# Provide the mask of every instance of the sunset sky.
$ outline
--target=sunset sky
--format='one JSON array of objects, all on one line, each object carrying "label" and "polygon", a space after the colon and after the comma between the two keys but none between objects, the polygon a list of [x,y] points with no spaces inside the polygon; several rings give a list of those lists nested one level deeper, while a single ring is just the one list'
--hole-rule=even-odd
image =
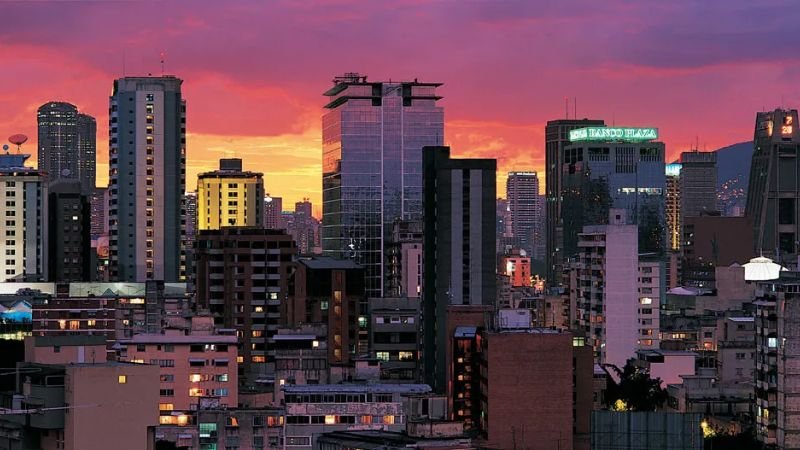
[{"label": "sunset sky", "polygon": [[421,0],[389,1],[195,1],[103,1],[0,2],[0,84],[0,137],[23,132],[31,137],[26,150],[36,155],[36,107],[49,100],[69,101],[98,119],[98,185],[107,182],[108,99],[114,77],[161,73],[159,53],[166,52],[166,73],[181,76],[187,101],[188,161],[187,187],[196,185],[196,173],[216,167],[220,157],[242,157],[246,169],[263,171],[268,193],[284,197],[285,210],[302,197],[310,197],[319,214],[321,178],[320,120],[325,92],[335,75],[356,70],[374,80],[441,81],[446,123],[446,142],[457,156],[499,158],[499,192],[503,192],[506,170],[543,170],[543,126],[547,120],[565,117],[564,97],[577,98],[578,116],[604,119],[622,126],[658,126],[671,157],[698,142],[708,150],[751,139],[755,112],[780,106],[797,107],[800,103],[800,4],[795,0],[755,2],[748,0],[647,1]]}]

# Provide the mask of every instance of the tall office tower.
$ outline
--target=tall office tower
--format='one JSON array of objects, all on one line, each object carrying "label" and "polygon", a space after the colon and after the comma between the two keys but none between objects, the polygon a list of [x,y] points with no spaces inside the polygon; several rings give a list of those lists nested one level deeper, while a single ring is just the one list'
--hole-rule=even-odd
[{"label": "tall office tower", "polygon": [[564,159],[564,146],[570,143],[569,138],[569,131],[580,128],[598,126],[604,126],[604,120],[579,119],[560,119],[547,122],[545,129],[546,185],[546,210],[545,215],[546,225],[545,229],[546,247],[546,279],[549,286],[557,286],[561,284],[561,276],[563,269],[563,236],[561,231],[562,171]]},{"label": "tall office tower", "polygon": [[495,246],[496,224],[496,159],[450,159],[450,147],[427,147],[423,150],[424,208],[423,243],[422,326],[424,333],[422,340],[424,380],[438,392],[443,392],[447,386],[448,362],[448,313],[448,306],[493,305],[496,292],[496,269]]},{"label": "tall office tower", "polygon": [[195,192],[188,192],[184,194],[184,202],[186,214],[186,219],[185,236],[187,244],[187,248],[193,244],[198,230],[198,194],[196,190]]},{"label": "tall office tower", "polygon": [[173,76],[156,77],[128,77],[115,80],[110,101],[109,188],[110,278],[116,281],[134,281],[161,280],[172,282],[185,279],[185,256],[183,252],[185,220],[182,201],[185,190],[186,150],[185,126],[186,108],[181,92],[182,80]]},{"label": "tall office tower", "polygon": [[304,198],[303,201],[295,203],[295,210],[293,216],[292,226],[290,227],[290,231],[296,243],[300,254],[308,254],[312,253],[316,240],[314,226],[315,219],[312,214],[312,205],[308,198]]},{"label": "tall office tower", "polygon": [[665,175],[665,145],[658,140],[658,130],[654,128],[632,128],[591,127],[569,131],[570,144],[564,146],[563,164],[561,172],[561,234],[564,258],[572,257],[577,250],[577,237],[584,225],[607,223],[609,208],[626,209],[628,222],[639,226],[639,250],[644,253],[663,253],[666,248],[666,227],[664,213],[664,202],[666,186]]},{"label": "tall office tower", "polygon": [[263,227],[263,204],[261,200],[264,196],[263,173],[242,171],[242,159],[221,159],[219,170],[199,174],[197,185],[197,230],[215,230],[225,227],[236,226]]},{"label": "tall office tower", "polygon": [[287,228],[282,216],[282,197],[274,197],[266,194],[264,201],[264,206],[263,210],[264,218],[264,227],[268,229],[280,229],[282,230]]},{"label": "tall office tower", "polygon": [[616,365],[620,369],[624,367],[628,359],[635,356],[639,337],[638,309],[640,304],[638,279],[639,271],[637,226],[628,224],[626,218],[627,210],[612,209],[609,214],[608,225],[587,225],[579,235],[579,251],[575,266],[577,271],[577,286],[574,293],[579,328],[586,331],[588,342],[593,347],[596,363]]},{"label": "tall office tower", "polygon": [[681,185],[680,179],[681,173],[681,164],[673,163],[665,166],[665,185],[666,189],[665,202],[665,217],[667,228],[667,249],[671,251],[679,251],[681,247],[682,231],[682,212]]},{"label": "tall office tower", "polygon": [[435,92],[440,83],[405,82],[367,82],[366,76],[350,73],[334,79],[334,86],[323,94],[329,98],[323,118],[323,197],[322,246],[324,254],[337,258],[352,258],[365,268],[366,292],[369,297],[382,297],[385,288],[386,242],[395,219],[422,220],[422,147],[442,145],[444,136],[444,110],[435,103],[441,98]]},{"label": "tall office tower", "polygon": [[77,163],[78,171],[78,177],[81,182],[82,189],[82,193],[88,195],[92,193],[96,186],[96,155],[97,127],[95,118],[86,114],[79,113],[77,116],[77,145],[78,159]]},{"label": "tall office tower", "polygon": [[681,193],[681,212],[684,217],[698,216],[702,213],[709,213],[718,211],[717,204],[717,152],[703,152],[693,151],[681,153],[680,189]]},{"label": "tall office tower", "polygon": [[108,206],[108,188],[94,188],[90,196],[91,214],[91,236],[93,240],[108,232],[107,210]]},{"label": "tall office tower", "polygon": [[85,114],[80,114],[74,105],[64,102],[49,102],[39,107],[37,115],[38,121],[38,169],[47,173],[49,183],[63,178],[80,179],[83,193],[89,195],[95,187],[96,147],[96,123],[94,118]]},{"label": "tall office tower", "polygon": [[195,253],[196,255],[195,247],[196,237],[198,230],[198,196],[197,191],[185,193],[183,199],[185,214],[185,235],[184,248],[186,260],[186,275],[188,280],[193,280],[195,275]]},{"label": "tall office tower", "polygon": [[49,184],[49,258],[49,277],[51,281],[62,282],[68,282],[91,281],[93,276],[92,263],[90,255],[91,245],[91,205],[88,197],[82,194],[82,186],[80,180],[62,179]]},{"label": "tall office tower", "polygon": [[227,227],[217,230],[204,230],[197,233],[196,280],[197,306],[210,311],[218,327],[237,330],[239,338],[239,378],[251,385],[268,374],[269,365],[275,359],[271,343],[280,323],[282,302],[287,298],[288,269],[296,252],[291,236],[281,231],[247,227]]},{"label": "tall office tower", "polygon": [[4,223],[0,245],[0,275],[0,281],[48,281],[48,249],[49,235],[47,231],[48,219],[48,190],[46,176],[38,170],[24,166],[30,154],[15,154],[5,153],[0,155],[0,202],[0,210],[4,211]]},{"label": "tall office tower", "polygon": [[753,225],[755,254],[760,253],[771,258],[782,265],[796,267],[798,254],[798,241],[800,237],[800,208],[797,203],[800,196],[800,186],[797,182],[797,175],[800,170],[800,160],[797,156],[800,151],[800,133],[797,126],[798,115],[797,110],[777,110],[770,112],[757,113],[754,145],[745,214]]},{"label": "tall office tower", "polygon": [[536,224],[540,219],[541,212],[538,208],[537,201],[539,194],[539,184],[537,172],[509,172],[506,187],[506,199],[511,220],[512,235],[519,240],[519,247],[527,252],[527,256],[532,255],[535,244],[541,236],[536,236]]}]

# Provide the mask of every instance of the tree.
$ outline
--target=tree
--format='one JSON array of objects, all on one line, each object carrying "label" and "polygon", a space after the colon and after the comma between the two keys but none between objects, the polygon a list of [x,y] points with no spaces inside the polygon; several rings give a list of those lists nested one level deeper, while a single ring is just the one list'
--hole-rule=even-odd
[{"label": "tree", "polygon": [[623,369],[613,368],[620,377],[619,383],[612,383],[608,386],[606,396],[607,406],[615,410],[644,411],[654,411],[661,407],[667,399],[668,395],[666,389],[661,388],[661,378],[651,378],[648,370],[634,365],[630,359]]}]

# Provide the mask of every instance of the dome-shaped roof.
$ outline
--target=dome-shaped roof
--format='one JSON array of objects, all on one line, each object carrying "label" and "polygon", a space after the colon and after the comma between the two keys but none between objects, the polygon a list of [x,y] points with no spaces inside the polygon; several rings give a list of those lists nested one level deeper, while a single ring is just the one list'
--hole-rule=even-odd
[{"label": "dome-shaped roof", "polygon": [[775,263],[771,259],[761,256],[749,260],[749,262],[743,265],[745,272],[745,281],[762,281],[778,279],[781,271],[786,271],[787,269]]}]

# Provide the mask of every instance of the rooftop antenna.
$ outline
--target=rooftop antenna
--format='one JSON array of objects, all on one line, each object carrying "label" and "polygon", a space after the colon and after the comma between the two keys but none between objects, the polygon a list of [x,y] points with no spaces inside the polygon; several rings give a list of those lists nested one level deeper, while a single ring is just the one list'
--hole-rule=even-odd
[{"label": "rooftop antenna", "polygon": [[123,47],[122,58],[122,74],[124,78],[126,75],[126,55],[125,50]]},{"label": "rooftop antenna", "polygon": [[165,51],[162,51],[160,54],[161,74],[163,76],[165,72],[165,59],[166,55]]},{"label": "rooftop antenna", "polygon": [[573,118],[577,120],[577,97],[574,97],[573,110],[574,111]]},{"label": "rooftop antenna", "polygon": [[566,119],[569,119],[569,101],[568,97],[565,97],[565,111]]}]

